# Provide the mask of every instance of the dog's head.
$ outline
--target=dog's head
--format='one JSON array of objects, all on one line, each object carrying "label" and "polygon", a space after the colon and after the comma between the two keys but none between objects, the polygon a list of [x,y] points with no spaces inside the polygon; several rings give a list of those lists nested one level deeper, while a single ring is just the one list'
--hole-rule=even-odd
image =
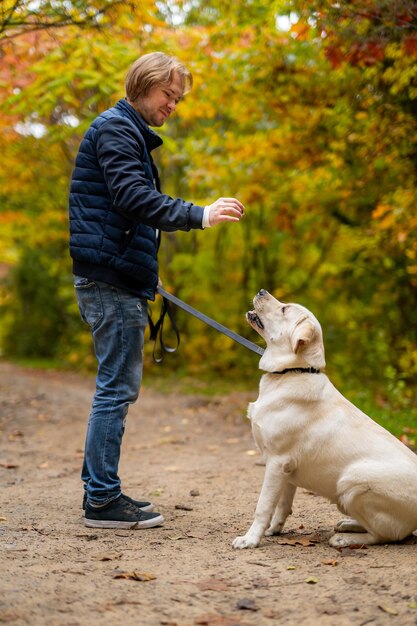
[{"label": "dog's head", "polygon": [[283,304],[265,290],[260,290],[253,300],[254,310],[248,312],[246,317],[250,325],[262,336],[266,343],[266,348],[259,364],[260,369],[267,372],[281,371],[286,368],[304,367],[324,368],[325,364],[324,347],[321,326],[313,314],[303,306],[296,304]]}]

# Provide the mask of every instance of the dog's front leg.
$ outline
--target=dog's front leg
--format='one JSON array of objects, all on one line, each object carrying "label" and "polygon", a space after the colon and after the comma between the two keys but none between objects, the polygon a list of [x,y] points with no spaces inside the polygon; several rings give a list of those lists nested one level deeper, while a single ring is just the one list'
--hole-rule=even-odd
[{"label": "dog's front leg", "polygon": [[236,537],[232,544],[234,548],[248,548],[257,547],[266,529],[270,523],[277,504],[286,486],[286,477],[282,470],[282,464],[273,459],[268,459],[266,466],[262,489],[258,501],[255,514],[255,518],[247,533],[243,536]]},{"label": "dog's front leg", "polygon": [[281,532],[287,518],[292,512],[292,505],[297,487],[287,482],[284,486],[282,494],[279,499],[276,509],[269,527],[265,532],[265,536],[272,536]]}]

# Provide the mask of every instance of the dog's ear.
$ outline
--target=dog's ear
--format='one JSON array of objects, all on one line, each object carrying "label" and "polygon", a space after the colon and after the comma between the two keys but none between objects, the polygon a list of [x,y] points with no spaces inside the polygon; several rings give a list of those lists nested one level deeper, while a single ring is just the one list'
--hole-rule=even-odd
[{"label": "dog's ear", "polygon": [[315,327],[311,321],[305,320],[295,328],[291,337],[291,345],[294,353],[296,354],[311,342],[314,337],[315,333]]}]

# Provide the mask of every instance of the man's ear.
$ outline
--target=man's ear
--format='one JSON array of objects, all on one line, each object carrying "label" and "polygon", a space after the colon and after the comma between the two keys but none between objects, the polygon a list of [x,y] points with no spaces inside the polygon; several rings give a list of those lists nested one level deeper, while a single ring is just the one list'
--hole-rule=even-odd
[{"label": "man's ear", "polygon": [[306,320],[295,328],[291,337],[291,345],[294,353],[296,354],[300,351],[311,342],[315,334],[315,327],[310,321]]}]

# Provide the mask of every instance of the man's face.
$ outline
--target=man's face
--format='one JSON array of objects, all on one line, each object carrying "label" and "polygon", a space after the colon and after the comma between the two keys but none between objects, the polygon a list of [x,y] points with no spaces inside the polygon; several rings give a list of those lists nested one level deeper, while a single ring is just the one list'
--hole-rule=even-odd
[{"label": "man's face", "polygon": [[183,83],[181,77],[174,71],[171,83],[168,85],[156,85],[150,89],[147,95],[135,101],[132,105],[135,109],[143,118],[149,126],[159,127],[163,125],[166,120],[175,110],[177,105],[183,94]]}]

